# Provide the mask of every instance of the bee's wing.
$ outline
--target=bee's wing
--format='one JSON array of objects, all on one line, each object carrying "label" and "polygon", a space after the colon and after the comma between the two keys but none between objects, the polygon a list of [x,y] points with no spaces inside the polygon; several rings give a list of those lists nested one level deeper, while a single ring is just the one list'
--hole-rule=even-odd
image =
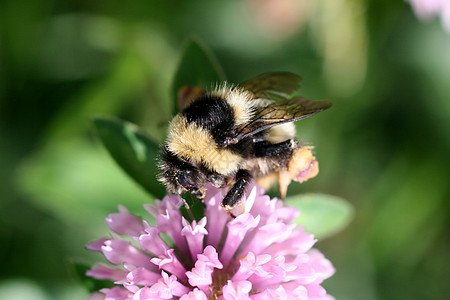
[{"label": "bee's wing", "polygon": [[285,72],[274,72],[272,73],[267,73],[240,84],[239,86],[253,93],[256,98],[274,100],[287,99],[296,91],[300,88],[301,78],[293,73]]},{"label": "bee's wing", "polygon": [[237,129],[236,134],[232,137],[228,137],[227,141],[223,142],[226,144],[235,144],[244,138],[248,137],[271,127],[279,125],[284,123],[297,121],[308,117],[330,107],[331,103],[327,101],[313,101],[300,97],[293,97],[293,98],[270,103],[270,104],[257,110],[251,120]]}]

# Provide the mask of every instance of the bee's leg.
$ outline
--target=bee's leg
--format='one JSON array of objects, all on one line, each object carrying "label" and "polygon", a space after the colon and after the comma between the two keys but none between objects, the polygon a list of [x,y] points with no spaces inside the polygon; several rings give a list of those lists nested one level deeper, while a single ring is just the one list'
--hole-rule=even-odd
[{"label": "bee's leg", "polygon": [[313,154],[312,147],[306,146],[300,146],[296,140],[291,139],[277,144],[261,143],[254,144],[254,156],[263,158],[269,170],[273,172],[278,172],[279,178],[280,193],[282,198],[284,198],[286,194],[287,188],[291,180],[301,183],[310,179],[317,175],[319,170],[318,163]]},{"label": "bee's leg", "polygon": [[280,171],[278,174],[278,180],[279,186],[280,198],[284,200],[286,198],[287,190],[288,187],[291,182],[291,178],[289,172],[285,170],[280,170]]},{"label": "bee's leg", "polygon": [[259,143],[255,143],[255,156],[265,158],[265,161],[269,164],[271,169],[278,173],[278,179],[280,195],[281,199],[285,199],[288,187],[291,181],[291,177],[287,169],[288,164],[295,150],[299,148],[299,143],[295,140],[291,139],[277,144]]},{"label": "bee's leg", "polygon": [[281,166],[286,165],[290,157],[295,149],[299,148],[299,144],[296,140],[290,139],[283,142],[275,144],[265,143],[266,142],[258,143],[254,144],[254,155],[257,157],[265,157],[269,158]]},{"label": "bee's leg", "polygon": [[235,178],[235,182],[222,201],[222,205],[228,213],[239,203],[251,178],[251,176],[249,172],[245,170],[241,169],[236,174]]}]

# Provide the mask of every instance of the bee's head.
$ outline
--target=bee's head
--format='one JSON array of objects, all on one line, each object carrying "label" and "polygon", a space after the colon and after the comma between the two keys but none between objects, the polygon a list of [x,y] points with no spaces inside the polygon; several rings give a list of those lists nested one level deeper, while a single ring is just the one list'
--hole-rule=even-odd
[{"label": "bee's head", "polygon": [[160,172],[159,176],[159,180],[166,186],[168,191],[176,194],[180,194],[184,192],[188,192],[193,194],[200,198],[204,197],[203,187],[205,182],[204,174],[196,167],[183,158],[179,157],[168,149],[165,145],[161,151],[160,160],[158,166]]}]

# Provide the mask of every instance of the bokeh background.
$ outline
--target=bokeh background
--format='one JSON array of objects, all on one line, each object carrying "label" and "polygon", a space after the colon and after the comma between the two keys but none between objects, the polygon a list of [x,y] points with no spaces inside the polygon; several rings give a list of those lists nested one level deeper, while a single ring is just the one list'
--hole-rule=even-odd
[{"label": "bokeh background", "polygon": [[86,299],[88,292],[74,270],[74,262],[90,263],[101,258],[84,250],[85,243],[108,233],[104,218],[122,203],[135,213],[142,215],[141,205],[153,200],[120,170],[95,136],[91,121],[94,116],[113,115],[140,125],[157,142],[163,141],[165,127],[171,116],[170,87],[184,41],[192,35],[210,48],[222,66],[229,81],[237,83],[269,71],[290,71],[303,76],[303,95],[312,99],[329,99],[335,104],[331,109],[297,124],[300,138],[315,145],[322,171],[317,178],[301,185],[292,184],[288,193],[319,192],[340,196],[355,206],[355,217],[347,228],[333,237],[320,241],[317,245],[334,264],[338,272],[323,285],[338,299],[450,299],[449,230],[448,222],[450,129],[450,27],[446,30],[438,18],[419,20],[408,2],[387,0],[346,0],[146,1],[2,0],[0,7],[0,299]]}]

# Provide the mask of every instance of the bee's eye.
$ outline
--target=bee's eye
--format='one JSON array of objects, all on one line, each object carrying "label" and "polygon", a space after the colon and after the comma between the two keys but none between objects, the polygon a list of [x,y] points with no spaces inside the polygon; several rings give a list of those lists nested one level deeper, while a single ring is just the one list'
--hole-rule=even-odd
[{"label": "bee's eye", "polygon": [[[189,190],[194,187],[193,186],[189,180],[186,177],[183,173],[178,173],[177,178],[178,183],[183,187],[188,190]],[[187,172],[184,173],[188,174]]]}]

